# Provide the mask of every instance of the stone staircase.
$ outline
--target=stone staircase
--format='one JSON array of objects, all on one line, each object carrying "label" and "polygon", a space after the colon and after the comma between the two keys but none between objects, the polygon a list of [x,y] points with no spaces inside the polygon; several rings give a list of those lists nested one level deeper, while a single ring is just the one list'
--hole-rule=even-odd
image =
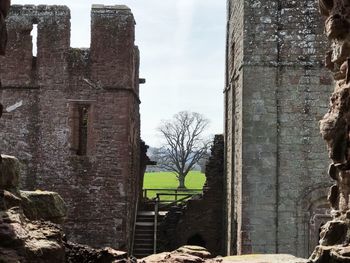
[{"label": "stone staircase", "polygon": [[[142,258],[146,256],[150,255],[154,253],[154,219],[155,211],[138,211],[136,222],[134,241],[133,255],[137,258]],[[158,226],[159,226],[168,211],[159,211],[158,218]]]}]

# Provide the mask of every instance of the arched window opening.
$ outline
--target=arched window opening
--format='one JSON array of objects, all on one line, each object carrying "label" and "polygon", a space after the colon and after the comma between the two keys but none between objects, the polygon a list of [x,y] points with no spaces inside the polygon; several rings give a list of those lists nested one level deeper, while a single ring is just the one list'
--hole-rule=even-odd
[{"label": "arched window opening", "polygon": [[201,235],[197,234],[196,234],[192,236],[188,239],[187,244],[188,245],[194,245],[204,247],[206,247],[206,243],[204,239],[203,239]]}]

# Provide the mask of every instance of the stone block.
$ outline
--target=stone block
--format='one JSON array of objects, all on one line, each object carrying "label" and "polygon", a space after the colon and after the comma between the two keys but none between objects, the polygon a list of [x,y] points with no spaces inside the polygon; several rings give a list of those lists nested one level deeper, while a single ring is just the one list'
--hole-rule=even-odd
[{"label": "stone block", "polygon": [[207,251],[204,247],[197,246],[193,246],[187,245],[182,247],[181,247],[176,250],[176,252],[190,254],[188,255],[197,256],[203,258],[209,258],[211,257],[211,253]]},{"label": "stone block", "polygon": [[50,221],[56,223],[63,223],[67,213],[66,205],[62,198],[58,194],[54,192],[38,191],[33,192],[25,191],[20,191],[20,195],[22,199],[22,205],[24,213],[28,219],[33,220],[45,220]]},{"label": "stone block", "polygon": [[19,207],[21,204],[21,199],[14,194],[8,191],[4,190],[0,190],[0,210],[4,210],[9,209],[15,207]]},{"label": "stone block", "polygon": [[291,255],[283,254],[276,255],[270,254],[264,255],[250,254],[252,255],[235,256],[223,258],[221,262],[226,263],[242,262],[251,263],[261,263],[265,262],[274,263],[278,263],[282,262],[287,263],[305,263],[308,261],[305,259],[297,258]]},{"label": "stone block", "polygon": [[20,164],[17,158],[13,157],[14,156],[1,155],[2,161],[1,159],[0,168],[0,189],[7,189],[5,190],[17,189],[19,185]]}]

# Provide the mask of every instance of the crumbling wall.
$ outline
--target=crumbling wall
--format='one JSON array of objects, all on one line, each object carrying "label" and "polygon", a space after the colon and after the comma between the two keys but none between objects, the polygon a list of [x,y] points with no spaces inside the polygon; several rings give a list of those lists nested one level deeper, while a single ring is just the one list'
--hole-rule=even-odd
[{"label": "crumbling wall", "polygon": [[[0,148],[10,154],[16,154],[24,165],[22,186],[29,190],[37,189],[54,190],[64,198],[68,207],[68,217],[65,226],[69,237],[74,241],[94,246],[111,246],[124,249],[128,247],[134,214],[136,197],[139,192],[139,181],[140,132],[138,67],[139,53],[134,44],[134,18],[129,8],[125,6],[112,6],[94,5],[91,12],[91,47],[87,49],[70,49],[70,10],[63,6],[13,6],[8,19],[9,39],[7,56],[1,61],[0,75],[2,82],[0,97],[5,107],[21,102],[22,106],[9,113],[5,113],[0,129],[1,137],[6,139],[0,142]],[[33,24],[38,24],[37,57],[32,55],[32,42],[30,34]]]},{"label": "crumbling wall", "polygon": [[[311,252],[308,248],[310,220],[313,216],[311,207],[313,201],[303,199],[319,189],[324,190],[329,182],[324,182],[324,171],[329,164],[318,132],[318,122],[326,111],[327,95],[331,89],[332,79],[330,75],[323,67],[323,54],[328,45],[320,26],[322,22],[318,15],[317,3],[313,1],[281,1],[277,0],[261,1],[228,1],[229,19],[227,45],[226,122],[225,127],[227,192],[228,199],[232,199],[231,204],[227,209],[228,218],[236,218],[237,228],[235,232],[234,222],[228,222],[227,227],[229,245],[237,247],[237,253],[290,253],[301,256],[306,256]],[[302,212],[298,209],[298,205],[302,202],[309,203]]]},{"label": "crumbling wall", "polygon": [[165,220],[161,227],[160,234],[160,247],[165,251],[173,250],[182,245],[197,245],[205,247],[210,251],[212,255],[220,255],[223,251],[223,211],[223,198],[222,191],[223,187],[224,149],[224,140],[222,135],[216,135],[214,141],[211,151],[211,155],[207,164],[205,172],[206,176],[206,181],[203,192],[203,196],[199,198],[197,197],[189,200],[182,209],[176,209],[170,210],[166,216]]}]

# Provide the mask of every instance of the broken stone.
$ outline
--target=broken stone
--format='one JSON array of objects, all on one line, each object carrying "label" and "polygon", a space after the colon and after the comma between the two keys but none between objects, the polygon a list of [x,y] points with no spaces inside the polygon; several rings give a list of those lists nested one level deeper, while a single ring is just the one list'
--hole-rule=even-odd
[{"label": "broken stone", "polygon": [[11,261],[4,261],[7,262],[54,262],[52,263],[64,262],[64,248],[62,238],[64,233],[57,225],[46,222],[29,222],[22,213],[22,209],[18,208],[12,208],[4,211],[0,211],[0,255],[4,255],[5,258],[12,254]]},{"label": "broken stone", "polygon": [[[215,259],[215,261],[211,261],[212,262],[233,263],[304,263],[308,262],[307,260],[299,258],[293,257],[295,256],[285,254],[281,254],[277,255],[271,254],[262,255],[252,254],[253,255],[234,256],[222,258]],[[210,261],[206,262],[210,263]]]},{"label": "broken stone", "polygon": [[325,224],[322,228],[320,235],[321,239],[320,240],[320,245],[326,246],[330,246],[344,243],[345,241],[347,230],[347,224],[343,221],[330,221]]},{"label": "broken stone", "polygon": [[204,258],[209,258],[211,257],[211,253],[207,251],[204,247],[196,246],[192,246],[186,245],[176,250],[176,252],[189,254],[190,255],[196,256],[206,259]]},{"label": "broken stone", "polygon": [[18,197],[12,193],[6,190],[0,190],[0,210],[4,210],[9,209],[15,207],[19,207],[21,204],[22,200]]},{"label": "broken stone", "polygon": [[339,69],[334,76],[336,83],[334,92],[331,97],[329,109],[328,113],[324,116],[320,123],[320,127],[321,133],[326,142],[330,158],[333,162],[330,167],[329,172],[330,177],[337,182],[331,187],[328,198],[331,204],[333,220],[325,224],[321,229],[319,246],[316,247],[310,258],[310,262],[319,263],[327,263],[350,262],[350,223],[349,219],[350,205],[350,109],[349,105],[350,99],[350,39],[350,9],[347,2],[340,0],[319,0],[320,11],[322,15],[326,16],[325,29],[327,35],[332,43],[332,51],[327,54],[326,62],[330,65],[334,62],[334,68]]},{"label": "broken stone", "polygon": [[98,249],[94,249],[88,246],[78,244],[70,242],[65,242],[66,260],[67,263],[86,263],[90,262],[107,263],[126,263],[130,262],[131,263],[137,261],[128,258],[127,252],[118,251],[111,248]]},{"label": "broken stone", "polygon": [[14,190],[18,188],[19,182],[20,164],[17,158],[13,157],[14,156],[1,155],[2,159],[2,160],[0,164],[0,189],[10,190]]},{"label": "broken stone", "polygon": [[155,254],[144,258],[138,261],[140,263],[201,263],[206,262],[202,258],[195,256],[183,253],[178,252],[174,251],[176,252],[164,252],[159,254]]},{"label": "broken stone", "polygon": [[63,223],[65,218],[67,214],[67,209],[65,203],[61,197],[55,192],[39,191],[32,192],[26,191],[20,191],[20,195],[22,199],[22,206],[24,213],[28,219],[33,220],[44,220],[49,221],[60,224]]}]

